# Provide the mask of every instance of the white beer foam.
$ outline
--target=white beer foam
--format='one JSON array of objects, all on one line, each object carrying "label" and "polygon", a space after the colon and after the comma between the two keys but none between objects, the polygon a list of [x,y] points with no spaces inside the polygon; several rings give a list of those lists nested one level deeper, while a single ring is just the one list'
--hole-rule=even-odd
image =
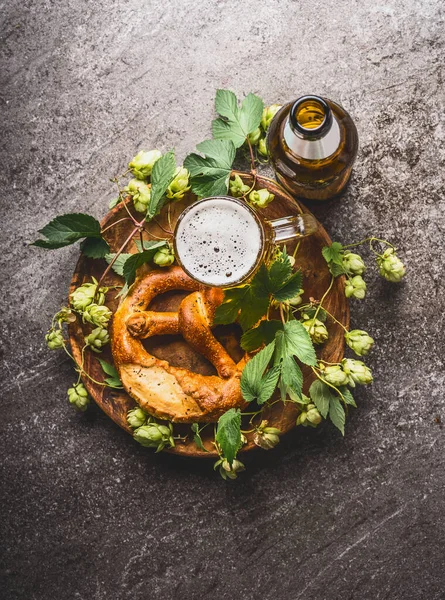
[{"label": "white beer foam", "polygon": [[190,274],[206,284],[219,286],[230,285],[239,281],[249,273],[255,265],[262,249],[262,233],[255,217],[251,214],[249,209],[235,202],[221,198],[200,202],[190,208],[179,224],[177,229],[175,242],[179,259],[184,267]]}]

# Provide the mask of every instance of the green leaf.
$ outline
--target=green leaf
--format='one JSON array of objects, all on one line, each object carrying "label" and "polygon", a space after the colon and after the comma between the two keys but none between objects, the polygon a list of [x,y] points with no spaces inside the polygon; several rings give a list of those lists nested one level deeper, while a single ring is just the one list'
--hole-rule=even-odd
[{"label": "green leaf", "polygon": [[301,271],[298,271],[289,278],[281,288],[273,293],[274,299],[278,302],[284,302],[293,298],[298,294],[302,286],[302,275]]},{"label": "green leaf", "polygon": [[216,441],[221,448],[223,455],[231,466],[241,445],[241,414],[239,409],[232,408],[225,413],[219,418],[218,423],[216,437]]},{"label": "green leaf", "polygon": [[252,283],[242,287],[225,290],[225,295],[223,303],[215,309],[214,324],[228,324],[234,322],[237,318],[244,332],[249,329],[254,325],[266,314],[270,301],[268,294],[264,294],[259,293],[252,280]]},{"label": "green leaf", "polygon": [[238,319],[243,331],[250,329],[266,314],[270,303],[270,293],[279,301],[284,301],[295,296],[301,288],[302,278],[300,271],[290,276],[291,270],[288,258],[283,262],[276,260],[268,270],[263,263],[249,284],[236,288],[226,289],[223,302],[216,310],[214,324],[228,324]]},{"label": "green leaf", "polygon": [[110,248],[107,242],[102,238],[86,238],[81,243],[80,248],[83,254],[88,257],[96,259],[103,258],[110,252]]},{"label": "green leaf", "polygon": [[240,382],[241,390],[244,398],[248,403],[260,397],[263,378],[263,374],[271,359],[275,348],[275,341],[273,341],[254,356],[245,366],[242,373]]},{"label": "green leaf", "polygon": [[[134,255],[130,253],[124,253],[119,255],[115,262],[113,264],[112,268],[114,272],[120,276],[124,277],[123,271],[123,267],[127,259]],[[110,264],[114,258],[116,254],[112,253],[113,254],[108,254],[104,257],[108,264]]]},{"label": "green leaf", "polygon": [[205,452],[209,451],[204,447],[201,436],[200,437],[199,425],[198,423],[194,423],[191,425],[191,429],[194,433],[194,437],[193,438],[196,445],[199,449]]},{"label": "green leaf", "polygon": [[281,372],[281,365],[276,365],[267,371],[267,373],[262,377],[261,381],[260,390],[259,394],[257,398],[257,402],[260,406],[270,399],[274,392]]},{"label": "green leaf", "polygon": [[322,254],[326,261],[329,267],[331,274],[335,277],[345,273],[342,260],[343,254],[342,255],[343,248],[342,244],[338,242],[333,242],[331,246],[327,246],[322,249]]},{"label": "green leaf", "polygon": [[197,150],[202,153],[204,157],[194,153],[187,156],[184,161],[184,166],[190,173],[190,179],[192,190],[196,195],[203,197],[215,196],[227,194],[232,165],[235,157],[235,147],[231,141],[223,140],[206,140],[197,145]]},{"label": "green leaf", "polygon": [[286,356],[282,359],[281,366],[281,383],[286,393],[290,388],[300,399],[302,395],[303,375],[301,369],[292,356]]},{"label": "green leaf", "polygon": [[127,259],[123,265],[123,275],[128,286],[132,285],[136,277],[136,273],[139,268],[144,264],[151,261],[158,249],[165,246],[166,242],[162,240],[158,242],[154,242],[150,250],[145,250],[140,253],[133,254]]},{"label": "green leaf", "polygon": [[217,113],[226,118],[232,121],[238,120],[239,115],[239,110],[237,98],[234,92],[229,90],[219,89],[216,91],[215,102],[215,109]]},{"label": "green leaf", "polygon": [[244,100],[240,108],[238,102],[234,93],[228,90],[217,90],[215,101],[215,108],[222,118],[215,119],[212,123],[212,130],[213,136],[217,139],[228,140],[232,141],[235,147],[238,148],[243,145],[248,134],[252,132],[259,127],[264,106],[263,101],[257,96],[253,94],[249,94]]},{"label": "green leaf", "polygon": [[101,359],[98,359],[100,363],[101,367],[105,374],[109,375],[116,379],[119,379],[119,374],[115,367],[111,364]]},{"label": "green leaf", "polygon": [[303,325],[299,321],[293,320],[284,324],[284,331],[278,331],[276,335],[277,356],[276,361],[282,359],[287,355],[296,356],[303,364],[310,365],[316,366],[317,362],[315,351],[310,337]]},{"label": "green leaf", "polygon": [[288,257],[285,253],[282,260],[276,260],[271,266],[269,270],[269,274],[270,290],[272,293],[282,288],[286,281],[288,280],[292,273],[292,266]]},{"label": "green leaf", "polygon": [[147,212],[146,220],[149,221],[157,214],[164,204],[164,195],[175,174],[176,168],[176,164],[174,151],[169,151],[156,161],[153,167],[151,178],[151,187],[150,200]]},{"label": "green leaf", "polygon": [[121,198],[118,196],[110,201],[109,205],[109,209],[111,209],[115,207],[119,202]]},{"label": "green leaf", "polygon": [[339,398],[335,396],[333,396],[330,401],[329,410],[329,415],[330,419],[335,426],[339,429],[344,437],[345,412]]},{"label": "green leaf", "polygon": [[345,403],[354,407],[357,408],[357,406],[354,399],[352,394],[347,386],[342,386],[338,388],[340,391],[343,397],[343,399]]},{"label": "green leaf", "polygon": [[331,388],[326,384],[318,379],[316,379],[310,386],[309,392],[311,399],[315,405],[322,416],[326,418],[328,413],[331,400],[337,398],[332,392]]},{"label": "green leaf", "polygon": [[122,383],[120,379],[112,378],[105,378],[105,383],[110,387],[114,388],[123,389],[123,387]]},{"label": "green leaf", "polygon": [[93,217],[89,215],[80,213],[60,215],[54,219],[38,232],[48,239],[35,241],[32,245],[48,249],[53,249],[63,247],[74,243],[83,238],[101,238],[101,230],[100,223]]},{"label": "green leaf", "polygon": [[277,331],[283,329],[283,325],[281,321],[277,320],[262,320],[258,326],[247,331],[242,335],[240,343],[241,346],[245,351],[250,352],[260,347],[263,343],[268,344],[274,340]]},{"label": "green leaf", "polygon": [[343,247],[341,243],[337,242],[333,242],[330,246],[325,246],[322,250],[322,254],[328,264],[332,262],[341,265],[342,263],[342,253]]},{"label": "green leaf", "polygon": [[152,241],[143,240],[143,246],[140,241],[141,240],[134,240],[134,242],[139,252],[141,252],[145,250],[159,249],[159,243],[163,241],[164,245],[168,245],[166,240]]}]

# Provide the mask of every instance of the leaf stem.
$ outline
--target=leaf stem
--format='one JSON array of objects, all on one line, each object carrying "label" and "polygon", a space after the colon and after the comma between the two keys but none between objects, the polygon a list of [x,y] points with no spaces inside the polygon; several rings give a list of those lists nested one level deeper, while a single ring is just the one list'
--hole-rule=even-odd
[{"label": "leaf stem", "polygon": [[330,284],[328,288],[323,295],[317,307],[316,311],[314,315],[314,321],[316,320],[321,307],[323,302],[331,290],[335,279],[332,275]]},{"label": "leaf stem", "polygon": [[132,220],[128,217],[124,217],[115,222],[114,222],[103,229],[101,230],[101,234],[102,234],[116,225],[121,222]]},{"label": "leaf stem", "polygon": [[140,228],[139,226],[134,228],[121,247],[117,252],[100,278],[96,290],[96,295],[98,292],[101,284],[108,273],[114,264],[118,257],[123,251],[127,245]]}]

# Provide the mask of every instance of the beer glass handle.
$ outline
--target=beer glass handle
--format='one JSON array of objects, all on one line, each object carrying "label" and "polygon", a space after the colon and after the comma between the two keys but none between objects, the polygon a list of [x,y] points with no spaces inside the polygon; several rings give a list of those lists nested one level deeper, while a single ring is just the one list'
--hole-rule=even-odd
[{"label": "beer glass handle", "polygon": [[274,236],[274,242],[279,243],[289,241],[296,238],[306,237],[314,233],[318,228],[318,223],[312,215],[304,213],[299,215],[284,217],[268,221],[269,224],[272,228]]}]

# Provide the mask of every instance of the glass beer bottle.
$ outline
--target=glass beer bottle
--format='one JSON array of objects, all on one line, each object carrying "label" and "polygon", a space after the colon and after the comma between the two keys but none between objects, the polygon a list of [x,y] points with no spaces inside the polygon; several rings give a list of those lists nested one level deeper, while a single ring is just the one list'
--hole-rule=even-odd
[{"label": "glass beer bottle", "polygon": [[295,196],[310,200],[327,200],[339,194],[348,183],[358,148],[358,135],[355,125],[350,116],[343,108],[334,102],[317,96],[304,96],[286,105],[275,115],[268,129],[267,144],[271,161],[278,181]]}]

